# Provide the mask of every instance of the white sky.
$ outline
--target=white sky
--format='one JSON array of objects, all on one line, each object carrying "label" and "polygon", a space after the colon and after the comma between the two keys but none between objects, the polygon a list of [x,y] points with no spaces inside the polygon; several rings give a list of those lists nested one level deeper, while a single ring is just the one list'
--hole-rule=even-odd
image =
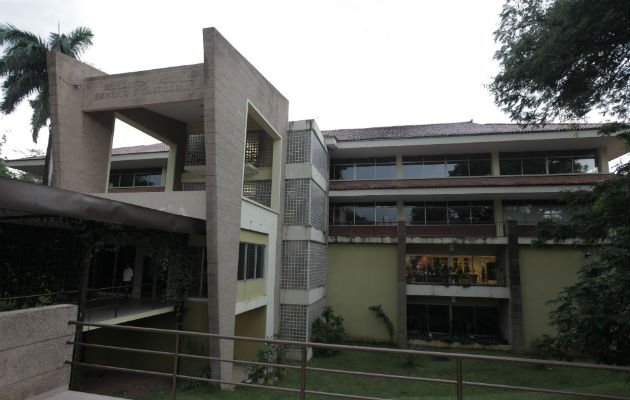
[{"label": "white sky", "polygon": [[[247,1],[241,0],[219,1],[160,1],[0,0],[0,22],[6,22],[46,38],[51,31],[69,32],[80,25],[90,27],[95,35],[92,46],[80,59],[110,74],[190,64],[203,62],[202,28],[215,26],[289,101],[289,120],[315,118],[322,129],[473,121],[482,123],[511,121],[494,104],[491,96],[485,87],[499,68],[492,57],[496,47],[491,33],[496,29],[503,0],[459,0],[407,1],[389,0]],[[36,147],[30,138],[30,107],[26,103],[9,116],[0,115],[0,135],[7,134],[7,143],[2,153],[10,158],[21,156],[18,151]],[[118,120],[114,147],[156,142],[146,135],[136,136]],[[43,128],[36,148],[46,149],[47,131]]]}]

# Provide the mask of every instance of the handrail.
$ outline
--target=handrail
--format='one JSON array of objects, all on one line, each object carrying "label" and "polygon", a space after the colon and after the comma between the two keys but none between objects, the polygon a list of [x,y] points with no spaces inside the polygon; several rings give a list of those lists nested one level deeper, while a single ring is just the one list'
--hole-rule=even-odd
[{"label": "handrail", "polygon": [[[176,389],[177,379],[184,379],[235,386],[242,386],[295,393],[300,393],[300,399],[304,399],[306,394],[350,399],[373,400],[385,400],[380,398],[364,396],[306,390],[306,372],[315,372],[390,379],[451,384],[457,385],[457,400],[463,399],[463,386],[491,388],[606,399],[621,400],[630,400],[630,397],[576,392],[545,388],[464,381],[462,363],[463,359],[520,363],[617,371],[630,373],[630,367],[622,366],[570,362],[513,357],[480,355],[431,351],[343,345],[273,339],[256,338],[187,331],[93,323],[74,321],[69,321],[69,325],[98,327],[119,330],[175,335],[175,352],[138,349],[116,346],[101,345],[69,341],[67,343],[75,346],[75,351],[81,347],[88,347],[158,355],[173,356],[173,373],[167,373],[108,366],[75,361],[66,361],[66,364],[91,368],[138,373],[172,378],[172,399],[176,399]],[[333,369],[307,367],[307,351],[308,347],[408,355],[417,355],[456,358],[457,379],[440,379]],[[193,336],[209,338],[295,346],[301,348],[300,366],[228,359],[183,353],[179,352],[180,336]],[[254,365],[301,370],[300,389],[294,389],[189,376],[176,373],[180,357],[212,361],[229,362],[233,364]]]}]

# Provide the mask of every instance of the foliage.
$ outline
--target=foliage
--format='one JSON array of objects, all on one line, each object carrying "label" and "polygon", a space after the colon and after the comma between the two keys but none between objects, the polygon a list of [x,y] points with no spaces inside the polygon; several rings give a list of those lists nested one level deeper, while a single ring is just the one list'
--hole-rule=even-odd
[{"label": "foliage", "polygon": [[3,56],[0,60],[0,77],[5,79],[2,85],[4,99],[0,104],[0,111],[5,114],[13,112],[18,104],[35,93],[35,98],[28,101],[33,111],[31,122],[33,140],[37,141],[39,129],[45,125],[50,115],[49,104],[48,73],[46,55],[47,51],[58,51],[73,58],[78,58],[92,43],[93,34],[89,28],[80,27],[67,34],[51,33],[47,42],[32,33],[20,30],[10,24],[0,24],[0,46],[5,46]]},{"label": "foliage", "polygon": [[540,337],[533,340],[531,346],[531,353],[533,357],[543,359],[549,359],[564,360],[571,361],[570,357],[568,357],[567,353],[564,348],[561,347],[555,337],[545,334]]},{"label": "foliage", "polygon": [[382,308],[381,304],[377,305],[371,305],[368,309],[375,312],[376,316],[382,319],[388,332],[391,343],[395,342],[394,333],[394,328],[392,322]]},{"label": "foliage", "polygon": [[[263,381],[269,384],[274,384],[286,373],[286,369],[282,369],[278,367],[259,365],[251,365],[245,370],[251,382],[256,383],[257,379],[263,379]],[[256,361],[260,363],[273,364],[283,364],[287,350],[286,344],[284,345],[273,343],[263,343],[265,344],[258,349]]]},{"label": "foliage", "polygon": [[578,270],[578,282],[564,289],[556,299],[550,302],[554,307],[550,314],[550,322],[559,329],[556,338],[557,345],[564,350],[572,349],[595,356],[599,361],[607,363],[627,364],[630,351],[630,247],[629,220],[630,216],[628,163],[620,168],[611,180],[595,185],[592,191],[580,191],[565,193],[563,198],[575,211],[570,221],[563,226],[549,221],[543,221],[538,224],[535,245],[544,246],[546,241],[561,242],[572,239],[578,239],[590,261]]},{"label": "foliage", "polygon": [[500,71],[488,87],[495,97],[495,103],[511,116],[512,120],[528,123],[546,123],[558,118],[565,120],[579,120],[592,110],[597,110],[618,120],[627,121],[630,102],[630,93],[628,89],[630,77],[630,3],[626,0],[602,0],[598,1],[576,0],[507,0],[500,15],[501,21],[499,28],[494,32],[495,39],[501,46],[494,56],[500,63]]},{"label": "foliage", "polygon": [[[337,315],[336,316],[331,306],[326,306],[319,318],[315,320],[312,326],[312,342],[335,344],[341,344],[346,336],[345,329],[343,325],[343,317]],[[314,348],[314,353],[318,355],[331,355],[337,353],[339,350],[323,348]]]},{"label": "foliage", "polygon": [[[0,138],[0,176],[5,177],[11,178],[33,183],[41,183],[41,177],[30,173],[24,172],[15,171],[8,168],[5,163],[7,161],[1,157],[2,151],[2,146],[6,144],[6,135],[3,134]],[[43,155],[40,150],[36,149],[28,149],[26,157],[34,157]]]}]

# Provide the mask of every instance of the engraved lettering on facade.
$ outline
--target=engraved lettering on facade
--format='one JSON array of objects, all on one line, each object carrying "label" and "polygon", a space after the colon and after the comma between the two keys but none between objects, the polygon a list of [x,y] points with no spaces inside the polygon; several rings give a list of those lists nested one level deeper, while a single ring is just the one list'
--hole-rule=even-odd
[{"label": "engraved lettering on facade", "polygon": [[131,97],[145,96],[149,94],[154,94],[183,91],[197,89],[201,88],[201,79],[198,77],[193,77],[191,72],[187,72],[182,76],[162,77],[156,81],[136,80],[125,80],[105,83],[102,90],[95,93],[94,100],[100,100],[133,96]]}]

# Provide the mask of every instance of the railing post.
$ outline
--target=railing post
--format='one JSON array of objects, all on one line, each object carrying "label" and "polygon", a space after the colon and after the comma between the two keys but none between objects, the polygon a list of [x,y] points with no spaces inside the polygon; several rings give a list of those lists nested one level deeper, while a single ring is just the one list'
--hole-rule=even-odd
[{"label": "railing post", "polygon": [[176,400],[176,390],[177,378],[179,350],[179,333],[178,331],[175,335],[175,340],[174,363],[173,367],[172,390],[172,400]]},{"label": "railing post", "polygon": [[300,396],[300,400],[304,400],[305,398],[305,393],[306,369],[307,353],[307,349],[306,344],[302,344],[301,355],[301,377]]},{"label": "railing post", "polygon": [[118,287],[116,290],[115,303],[114,314],[114,318],[117,318],[117,313],[118,309],[119,301],[120,288]]},{"label": "railing post", "polygon": [[463,360],[459,357],[456,358],[457,370],[457,398],[458,400],[462,400],[463,398],[462,388],[463,384],[462,385],[463,380],[462,361]]}]

